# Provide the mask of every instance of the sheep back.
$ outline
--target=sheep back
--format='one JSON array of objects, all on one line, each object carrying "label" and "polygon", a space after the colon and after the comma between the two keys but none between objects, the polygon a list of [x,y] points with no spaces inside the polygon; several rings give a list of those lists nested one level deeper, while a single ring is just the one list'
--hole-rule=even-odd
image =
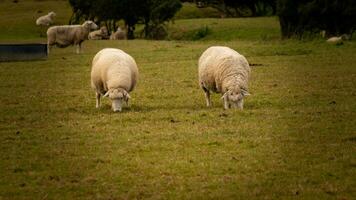
[{"label": "sheep back", "polygon": [[332,44],[342,44],[343,43],[343,39],[340,35],[340,37],[332,37],[327,40],[327,43]]},{"label": "sheep back", "polygon": [[93,31],[89,33],[88,38],[88,39],[92,40],[96,40],[107,39],[108,37],[108,32],[106,27],[101,27],[99,30]]},{"label": "sheep back", "polygon": [[126,31],[123,30],[119,28],[116,32],[113,32],[110,36],[110,40],[122,40],[126,39]]},{"label": "sheep back", "polygon": [[246,58],[231,48],[219,46],[213,46],[204,51],[199,60],[198,68],[199,74],[199,81],[202,86],[207,89],[219,93],[224,93],[228,90],[237,85],[247,90],[248,88],[248,80],[250,72],[250,68]]},{"label": "sheep back", "polygon": [[65,25],[61,26],[56,26],[50,27],[47,31],[48,44],[56,44],[60,47],[64,47],[75,44],[79,44],[88,38],[89,30],[85,29],[82,25]]},{"label": "sheep back", "polygon": [[91,82],[92,88],[103,94],[110,89],[117,88],[122,88],[129,92],[133,90],[137,82],[138,76],[138,69],[135,60],[129,55],[123,51],[118,49],[110,48],[105,48],[97,53],[93,59],[92,64],[91,78]]},{"label": "sheep back", "polygon": [[36,25],[39,25],[48,26],[53,23],[53,19],[56,14],[53,12],[51,12],[46,15],[39,17],[36,21]]}]

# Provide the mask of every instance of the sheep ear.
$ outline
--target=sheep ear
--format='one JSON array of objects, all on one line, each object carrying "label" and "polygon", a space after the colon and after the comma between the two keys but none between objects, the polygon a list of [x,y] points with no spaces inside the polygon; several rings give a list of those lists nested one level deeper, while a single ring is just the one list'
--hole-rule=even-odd
[{"label": "sheep ear", "polygon": [[250,94],[247,90],[243,89],[241,89],[241,94],[244,96],[249,96]]},{"label": "sheep ear", "polygon": [[225,97],[227,97],[228,92],[229,91],[225,92],[221,98],[221,99],[225,99]]},{"label": "sheep ear", "polygon": [[124,91],[124,96],[128,99],[132,98],[131,97],[127,91]]},{"label": "sheep ear", "polygon": [[107,91],[104,95],[103,97],[108,97],[109,95],[109,91]]}]

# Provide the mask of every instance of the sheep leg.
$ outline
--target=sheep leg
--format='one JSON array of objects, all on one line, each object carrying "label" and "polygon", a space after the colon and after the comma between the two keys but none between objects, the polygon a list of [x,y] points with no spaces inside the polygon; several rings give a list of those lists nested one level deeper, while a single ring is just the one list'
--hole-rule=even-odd
[{"label": "sheep leg", "polygon": [[44,27],[40,26],[40,37],[43,37],[42,31],[43,33],[43,28]]},{"label": "sheep leg", "polygon": [[48,56],[51,50],[52,46],[52,44],[51,46],[48,42],[47,47],[47,54]]},{"label": "sheep leg", "polygon": [[81,44],[78,44],[76,49],[76,53],[79,54],[80,54],[81,50]]},{"label": "sheep leg", "polygon": [[224,109],[229,109],[230,107],[230,103],[228,101],[227,97],[225,97],[223,98],[224,104]]},{"label": "sheep leg", "polygon": [[100,100],[101,94],[97,92],[96,93],[96,108],[99,108],[100,106]]},{"label": "sheep leg", "polygon": [[237,102],[237,107],[242,110],[243,110],[243,102],[244,102],[242,98],[241,100]]},{"label": "sheep leg", "polygon": [[209,90],[208,90],[204,87],[202,87],[204,91],[206,100],[206,103],[207,107],[210,107],[211,105],[210,93]]}]

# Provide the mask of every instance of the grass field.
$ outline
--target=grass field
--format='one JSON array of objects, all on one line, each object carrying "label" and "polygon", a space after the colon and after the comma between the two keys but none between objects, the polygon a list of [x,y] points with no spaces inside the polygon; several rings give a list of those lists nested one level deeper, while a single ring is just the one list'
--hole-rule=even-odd
[{"label": "grass field", "polygon": [[[86,41],[83,45],[84,54],[76,55],[74,46],[63,49],[54,48],[48,59],[43,61],[0,63],[0,199],[348,199],[354,199],[356,195],[356,158],[355,153],[356,131],[356,44],[352,40],[340,46],[329,45],[320,40],[310,41],[278,40],[278,22],[274,17],[250,19],[202,19],[176,20],[171,29],[186,29],[193,30],[207,24],[213,26],[211,34],[199,41],[148,41],[144,40],[122,41]],[[203,92],[199,88],[197,80],[197,61],[202,52],[211,45],[227,45],[245,55],[252,66],[250,85],[250,95],[245,102],[245,110],[223,110],[219,95],[213,95],[213,108],[206,108]],[[140,70],[140,78],[136,89],[132,94],[131,106],[120,113],[113,113],[110,109],[110,101],[104,98],[102,109],[95,109],[95,95],[90,86],[90,64],[95,53],[106,47],[115,47],[124,50],[135,58]],[[9,8],[5,14],[19,23],[15,25],[2,18],[1,25],[17,30],[22,29],[17,25],[29,23],[21,31],[30,35],[18,34],[7,29],[0,33],[0,42],[42,41],[31,19],[27,22],[16,19]],[[57,5],[69,13],[64,4],[53,1],[26,2],[21,0],[13,10],[32,8],[36,11],[38,3],[44,6]],[[10,1],[0,1],[0,14],[4,11]],[[232,30],[224,35],[224,30]]]}]

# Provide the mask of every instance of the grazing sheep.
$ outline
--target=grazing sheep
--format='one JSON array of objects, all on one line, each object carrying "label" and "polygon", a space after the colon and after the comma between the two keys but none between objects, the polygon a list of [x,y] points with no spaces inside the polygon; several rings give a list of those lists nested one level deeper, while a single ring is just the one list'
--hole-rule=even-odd
[{"label": "grazing sheep", "polygon": [[332,37],[327,40],[327,43],[332,44],[340,45],[343,44],[343,40],[341,36],[339,37]]},{"label": "grazing sheep", "polygon": [[56,15],[56,13],[52,11],[53,12],[50,12],[46,15],[39,17],[36,21],[36,25],[41,26],[48,26],[52,24],[53,24],[54,18]]},{"label": "grazing sheep", "polygon": [[350,38],[350,36],[346,34],[344,34],[339,37],[332,37],[327,40],[327,43],[332,44],[338,45],[342,45],[344,40],[349,40]]},{"label": "grazing sheep", "polygon": [[76,53],[80,53],[81,51],[81,43],[88,38],[88,33],[89,35],[90,30],[97,29],[98,27],[94,22],[90,21],[86,21],[81,25],[70,25],[56,26],[50,27],[47,31],[48,49],[48,53],[49,53],[52,46],[56,45],[61,48],[68,47],[66,46],[73,45],[77,45]]},{"label": "grazing sheep", "polygon": [[221,46],[214,46],[209,48],[203,53],[199,59],[199,65],[198,69],[199,73],[199,81],[200,87],[204,90],[206,99],[206,103],[208,107],[211,106],[210,91],[222,94],[222,98],[224,101],[224,108],[227,109],[232,105],[237,108],[243,109],[243,97],[250,95],[248,92],[248,82],[250,71],[250,67],[246,58],[230,48]]},{"label": "grazing sheep", "polygon": [[131,98],[129,94],[134,88],[137,82],[138,78],[138,69],[135,60],[129,55],[123,51],[118,49],[112,48],[105,48],[97,53],[93,59],[92,63],[91,80],[91,84],[92,88],[96,91],[96,108],[100,108],[100,98],[102,94],[105,97],[109,97],[112,102],[112,108],[114,112],[122,110],[122,105],[124,101],[128,106],[128,100]]},{"label": "grazing sheep", "polygon": [[109,37],[108,31],[106,27],[104,26],[99,29],[101,30],[97,30],[89,33],[88,39],[93,40],[97,40],[108,39]]},{"label": "grazing sheep", "polygon": [[125,30],[122,30],[119,26],[116,32],[112,32],[111,37],[110,35],[110,40],[123,40],[127,38],[127,35]]}]

